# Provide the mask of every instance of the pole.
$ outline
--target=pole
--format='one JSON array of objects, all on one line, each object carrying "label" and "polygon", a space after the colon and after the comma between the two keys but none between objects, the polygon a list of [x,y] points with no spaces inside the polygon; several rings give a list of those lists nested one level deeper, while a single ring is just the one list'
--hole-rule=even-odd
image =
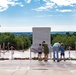
[{"label": "pole", "polygon": [[0,45],[0,51],[1,49],[1,43]]},{"label": "pole", "polygon": [[76,41],[75,43],[75,51],[76,49]]},{"label": "pole", "polygon": [[1,56],[1,43],[0,45],[0,58]]},{"label": "pole", "polygon": [[70,51],[71,47],[69,45],[69,59],[71,59],[70,55]]},{"label": "pole", "polygon": [[0,58],[1,56],[1,43],[0,45]]},{"label": "pole", "polygon": [[31,46],[30,48],[30,61],[31,59]]},{"label": "pole", "polygon": [[13,46],[9,47],[11,48],[11,60],[13,60],[13,55],[14,51],[13,50]]},{"label": "pole", "polygon": [[52,49],[50,46],[49,50],[50,56],[50,61],[52,57],[51,55]]}]

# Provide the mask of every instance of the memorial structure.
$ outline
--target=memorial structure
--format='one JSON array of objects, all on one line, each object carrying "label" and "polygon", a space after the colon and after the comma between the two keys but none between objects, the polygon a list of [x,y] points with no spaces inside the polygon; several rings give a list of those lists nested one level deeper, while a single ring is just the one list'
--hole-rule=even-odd
[{"label": "memorial structure", "polygon": [[44,40],[49,46],[51,41],[50,40],[50,28],[48,27],[33,27],[32,31],[33,29],[33,45],[38,45],[38,44],[43,42]]},{"label": "memorial structure", "polygon": [[[32,43],[33,41],[31,48],[31,53],[33,51],[34,52],[38,52],[34,50],[32,49],[36,49],[37,50],[38,47],[41,42],[41,45],[44,40],[48,45],[50,51],[51,49],[51,39],[50,41],[51,37],[50,32],[51,32],[51,28],[49,27],[33,27],[32,30],[33,34],[33,38],[32,41],[33,39]],[[30,53],[30,55],[31,55],[31,54]]]}]

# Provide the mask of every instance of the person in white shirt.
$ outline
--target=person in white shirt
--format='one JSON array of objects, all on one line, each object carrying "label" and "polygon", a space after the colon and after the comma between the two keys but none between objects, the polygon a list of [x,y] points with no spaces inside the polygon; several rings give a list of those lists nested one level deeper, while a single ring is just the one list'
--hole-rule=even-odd
[{"label": "person in white shirt", "polygon": [[54,42],[53,49],[53,61],[57,60],[58,63],[59,61],[59,57],[58,53],[60,48],[60,42],[56,42],[55,44]]}]

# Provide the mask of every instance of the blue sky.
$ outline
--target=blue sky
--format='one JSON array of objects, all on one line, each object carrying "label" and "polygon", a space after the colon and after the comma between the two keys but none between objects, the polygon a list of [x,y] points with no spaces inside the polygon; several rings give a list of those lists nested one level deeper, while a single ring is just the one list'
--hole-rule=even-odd
[{"label": "blue sky", "polygon": [[[54,31],[75,31],[76,29],[76,0],[0,0],[0,22],[1,28],[0,26],[0,31],[10,31],[13,29],[15,32],[17,27],[18,31],[20,31],[21,29],[21,32],[24,28],[24,31],[32,31],[32,27],[51,27],[51,30]],[[20,27],[23,29],[18,28]],[[6,29],[7,27],[7,30]]]}]

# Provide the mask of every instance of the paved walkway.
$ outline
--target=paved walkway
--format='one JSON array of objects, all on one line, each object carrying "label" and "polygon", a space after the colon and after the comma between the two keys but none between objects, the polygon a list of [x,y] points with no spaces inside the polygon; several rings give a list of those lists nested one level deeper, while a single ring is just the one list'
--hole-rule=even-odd
[{"label": "paved walkway", "polygon": [[0,60],[0,75],[75,75],[76,73],[76,61],[68,61],[70,60],[58,62],[54,62],[51,60],[50,60],[47,62],[35,60]]}]

